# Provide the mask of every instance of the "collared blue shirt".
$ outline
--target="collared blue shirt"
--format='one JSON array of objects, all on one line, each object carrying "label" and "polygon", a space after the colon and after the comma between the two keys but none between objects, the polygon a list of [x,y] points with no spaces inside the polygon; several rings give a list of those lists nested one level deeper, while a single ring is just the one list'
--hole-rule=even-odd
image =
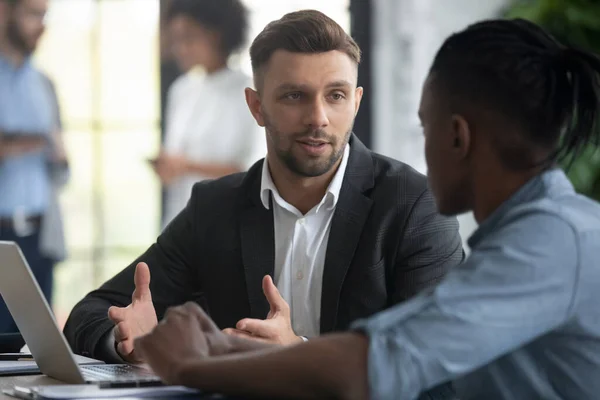
[{"label": "collared blue shirt", "polygon": [[471,255],[462,265],[451,272],[437,287],[406,302],[366,320],[358,321],[354,328],[365,332],[369,339],[368,371],[371,399],[414,399],[421,392],[443,382],[453,381],[459,399],[567,399],[580,400],[600,398],[600,204],[576,194],[564,173],[555,169],[546,172],[530,181],[482,223],[469,240]]},{"label": "collared blue shirt", "polygon": [[[49,140],[51,132],[56,128],[56,123],[53,110],[53,101],[47,78],[32,66],[30,60],[26,60],[21,66],[16,67],[0,54],[0,133],[10,133],[47,135]],[[13,216],[18,211],[28,214],[42,214],[48,206],[50,191],[50,183],[47,165],[47,151],[41,150],[18,156],[7,157],[0,161],[0,216],[5,217]]]}]

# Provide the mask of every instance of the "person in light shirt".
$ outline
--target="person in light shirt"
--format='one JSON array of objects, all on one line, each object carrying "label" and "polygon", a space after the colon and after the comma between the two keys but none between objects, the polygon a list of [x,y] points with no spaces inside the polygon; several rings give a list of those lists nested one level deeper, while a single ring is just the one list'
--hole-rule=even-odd
[{"label": "person in light shirt", "polygon": [[167,13],[167,30],[176,62],[185,73],[174,81],[168,92],[165,119],[166,132],[164,145],[157,159],[153,160],[153,166],[166,190],[164,214],[162,223],[164,227],[184,208],[191,195],[192,186],[198,181],[216,178],[245,170],[267,153],[264,136],[246,107],[244,93],[245,87],[252,87],[251,78],[241,71],[228,66],[229,57],[239,50],[246,40],[247,20],[247,11],[239,0],[174,0]]},{"label": "person in light shirt", "polygon": [[423,88],[419,116],[422,121],[429,181],[441,214],[452,215],[472,210],[480,225],[469,241],[472,252],[462,265],[451,270],[438,286],[376,315],[354,322],[351,332],[325,336],[284,349],[223,334],[197,305],[192,303],[171,310],[151,334],[136,340],[134,348],[168,384],[181,384],[216,392],[264,398],[410,400],[437,384],[452,381],[459,400],[519,400],[532,399],[595,400],[600,396],[600,203],[578,194],[556,162],[600,142],[600,58],[591,53],[562,45],[536,25],[523,20],[492,20],[479,22],[449,37],[436,55]]}]

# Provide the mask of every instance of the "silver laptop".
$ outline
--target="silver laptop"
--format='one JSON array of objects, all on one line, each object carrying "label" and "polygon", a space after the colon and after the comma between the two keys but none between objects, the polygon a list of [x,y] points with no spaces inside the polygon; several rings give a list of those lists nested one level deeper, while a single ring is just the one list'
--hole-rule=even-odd
[{"label": "silver laptop", "polygon": [[69,384],[93,383],[108,387],[147,386],[160,384],[160,379],[145,368],[126,364],[79,365],[76,360],[64,336],[58,326],[51,310],[25,258],[16,242],[0,241],[0,293],[10,312],[41,372],[46,375]]}]

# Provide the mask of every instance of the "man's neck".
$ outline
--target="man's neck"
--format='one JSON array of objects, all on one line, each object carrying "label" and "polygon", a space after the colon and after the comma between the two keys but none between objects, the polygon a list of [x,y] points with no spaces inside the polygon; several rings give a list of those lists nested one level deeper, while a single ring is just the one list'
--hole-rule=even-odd
[{"label": "man's neck", "polygon": [[215,61],[215,62],[204,66],[205,70],[208,75],[212,75],[221,71],[227,68],[227,61],[225,60],[220,60],[220,59]]},{"label": "man's neck", "polygon": [[0,40],[0,52],[8,61],[8,62],[16,67],[20,67],[25,62],[26,56],[25,54],[14,47],[10,43],[4,36]]},{"label": "man's neck", "polygon": [[481,177],[477,186],[481,188],[475,195],[473,203],[474,204],[473,211],[477,223],[480,223],[486,219],[497,209],[517,192],[522,187],[535,176],[541,173],[541,169],[537,168],[525,172],[489,171],[485,177]]},{"label": "man's neck", "polygon": [[271,160],[276,157],[268,158],[269,172],[276,188],[281,198],[304,214],[308,212],[322,200],[326,193],[327,189],[339,167],[342,157],[337,162],[331,170],[321,176],[313,177],[300,177],[289,170],[277,160]]}]

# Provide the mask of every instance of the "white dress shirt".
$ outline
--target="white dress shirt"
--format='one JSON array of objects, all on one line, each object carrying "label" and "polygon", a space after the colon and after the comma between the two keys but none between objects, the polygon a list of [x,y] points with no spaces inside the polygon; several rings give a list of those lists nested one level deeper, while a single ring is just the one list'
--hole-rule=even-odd
[{"label": "white dress shirt", "polygon": [[266,160],[263,165],[261,183],[261,200],[265,208],[269,209],[271,195],[273,202],[275,253],[274,282],[280,293],[290,307],[292,326],[296,335],[308,337],[318,336],[320,332],[320,322],[322,279],[327,246],[332,219],[338,199],[348,161],[350,145],[347,145],[340,164],[322,200],[304,215],[280,196],[272,180]]},{"label": "white dress shirt", "polygon": [[[244,170],[266,155],[266,146],[264,132],[256,123],[251,114],[245,101],[244,89],[252,86],[251,78],[239,71],[226,69],[207,75],[198,70],[192,70],[176,80],[169,90],[167,102],[166,119],[165,150],[168,154],[184,155],[188,159],[197,163],[237,165]],[[192,188],[195,183],[210,177],[194,174],[190,174],[180,178],[167,187],[164,224],[166,224],[184,208],[190,197]]]}]

